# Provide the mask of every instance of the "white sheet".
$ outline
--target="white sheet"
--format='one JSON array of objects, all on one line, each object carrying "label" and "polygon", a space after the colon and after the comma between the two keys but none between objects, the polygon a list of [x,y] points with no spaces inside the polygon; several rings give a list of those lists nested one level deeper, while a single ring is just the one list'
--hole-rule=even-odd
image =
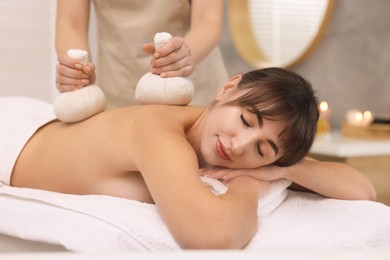
[{"label": "white sheet", "polygon": [[[53,193],[45,191],[15,188],[4,186],[0,188],[0,232],[20,238],[60,244],[70,250],[80,252],[156,251],[175,251],[180,250],[161,218],[154,205],[106,196],[82,196]],[[390,249],[390,208],[380,203],[364,201],[347,201],[328,199],[312,194],[288,191],[288,195],[284,202],[267,216],[259,217],[260,227],[258,232],[245,250],[285,249]]]},{"label": "white sheet", "polygon": [[56,244],[45,243],[36,241],[32,241],[9,236],[8,235],[0,234],[0,250],[1,260],[3,260],[3,254],[8,253],[37,252],[65,252],[67,251],[63,246]]},{"label": "white sheet", "polygon": [[[0,204],[9,209],[0,210],[0,219],[6,220],[0,223],[0,232],[21,238],[60,244],[72,251],[87,252],[94,252],[98,250],[102,252],[107,252],[127,250],[146,250],[155,251],[180,249],[176,243],[161,219],[155,205],[107,196],[90,195],[86,196],[71,195],[32,189],[10,187],[6,185],[0,185],[0,199],[5,201]],[[259,199],[259,213],[263,216],[267,216],[281,204],[287,195],[287,187],[292,183],[286,180],[272,181],[268,194]],[[225,193],[227,189],[221,182],[201,176],[202,181],[207,185],[214,194],[219,195]],[[78,235],[79,230],[84,230],[83,235]]]}]

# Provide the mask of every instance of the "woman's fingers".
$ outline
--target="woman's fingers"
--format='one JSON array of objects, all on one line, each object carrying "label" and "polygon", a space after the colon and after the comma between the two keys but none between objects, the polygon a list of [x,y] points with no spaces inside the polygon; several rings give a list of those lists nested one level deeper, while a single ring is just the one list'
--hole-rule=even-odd
[{"label": "woman's fingers", "polygon": [[228,174],[233,170],[231,169],[225,168],[221,168],[211,167],[209,168],[203,168],[199,170],[199,174],[202,176],[211,178],[216,179],[222,179],[223,177],[224,176]]}]

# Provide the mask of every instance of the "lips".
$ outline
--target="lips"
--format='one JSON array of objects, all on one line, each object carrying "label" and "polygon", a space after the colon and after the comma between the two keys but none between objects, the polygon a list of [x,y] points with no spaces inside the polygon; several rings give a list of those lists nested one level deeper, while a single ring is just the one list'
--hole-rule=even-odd
[{"label": "lips", "polygon": [[219,156],[220,157],[224,160],[231,161],[231,160],[228,156],[225,151],[225,149],[223,145],[219,139],[220,138],[217,138],[216,147],[216,151]]}]

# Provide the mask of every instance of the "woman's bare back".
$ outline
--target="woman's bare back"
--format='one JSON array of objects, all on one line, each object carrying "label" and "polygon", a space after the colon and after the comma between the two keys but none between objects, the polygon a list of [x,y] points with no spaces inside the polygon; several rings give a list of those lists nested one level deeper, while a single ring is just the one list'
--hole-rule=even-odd
[{"label": "woman's bare back", "polygon": [[[11,180],[11,186],[34,188],[74,194],[103,194],[149,202],[153,201],[141,174],[137,170],[132,158],[137,149],[133,141],[138,135],[137,128],[133,127],[138,118],[142,118],[148,109],[152,109],[156,116],[152,117],[148,116],[149,120],[155,118],[164,123],[164,116],[169,115],[170,124],[175,120],[174,109],[169,107],[154,109],[150,107],[131,107],[117,110],[108,111],[76,124],[67,124],[57,121],[52,122],[40,128],[28,142],[23,149],[14,167]],[[177,113],[177,125],[183,128],[189,122],[183,120],[183,113]]]}]

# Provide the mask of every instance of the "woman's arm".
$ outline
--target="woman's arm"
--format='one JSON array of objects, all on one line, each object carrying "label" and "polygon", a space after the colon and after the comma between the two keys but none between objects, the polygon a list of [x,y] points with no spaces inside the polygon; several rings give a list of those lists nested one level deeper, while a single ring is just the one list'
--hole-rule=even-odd
[{"label": "woman's arm", "polygon": [[274,165],[264,166],[257,169],[244,169],[240,170],[224,169],[201,169],[201,175],[218,179],[229,180],[238,176],[246,175],[261,180],[270,181],[284,178],[292,181],[291,189],[306,191],[311,191],[322,195],[326,197],[333,198],[351,200],[376,200],[376,192],[372,184],[367,177],[354,168],[346,164],[335,162],[328,162],[318,161],[307,157],[295,165],[288,167],[279,167]]},{"label": "woman's arm", "polygon": [[374,187],[367,177],[354,168],[346,164],[335,162],[326,162],[314,160],[315,159],[305,158],[302,161],[295,165],[285,169],[285,177],[298,185],[297,187],[301,186],[324,196],[332,198],[351,200],[376,200],[376,192]]},{"label": "woman's arm", "polygon": [[[160,127],[158,136],[156,133],[156,126],[144,124],[142,133],[132,140],[134,152],[130,157],[135,158],[136,167],[141,172],[149,191],[169,229],[179,245],[185,248],[242,248],[250,241],[257,229],[257,210],[259,196],[267,190],[267,185],[253,178],[245,176],[234,179],[229,184],[229,189],[227,193],[217,198],[202,182],[198,174],[198,162],[192,147],[185,138],[175,134],[163,134],[169,132]],[[145,118],[134,118],[134,124],[141,125]]]},{"label": "woman's arm", "polygon": [[[90,0],[57,0],[56,29],[55,42],[58,60],[56,81],[59,91],[70,91],[95,82],[94,64],[90,63],[86,66],[82,67],[79,62],[68,57],[65,53],[70,49],[80,49],[88,51],[89,54],[91,53],[88,42],[88,29],[90,13]],[[90,55],[89,58],[91,60]]]}]

